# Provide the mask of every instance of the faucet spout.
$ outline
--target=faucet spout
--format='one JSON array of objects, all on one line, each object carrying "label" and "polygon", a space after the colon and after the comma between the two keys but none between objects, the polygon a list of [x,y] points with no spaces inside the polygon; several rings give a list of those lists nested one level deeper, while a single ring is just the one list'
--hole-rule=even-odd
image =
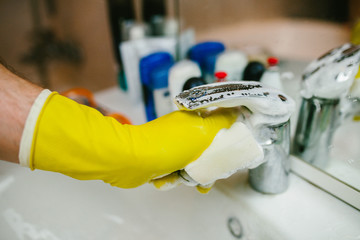
[{"label": "faucet spout", "polygon": [[326,99],[313,97],[309,99],[303,98],[300,111],[295,136],[294,138],[293,153],[308,162],[319,168],[324,168],[328,165],[329,153],[331,146],[334,133],[339,124],[340,108],[340,99]]},{"label": "faucet spout", "polygon": [[289,184],[290,160],[289,161],[290,145],[290,121],[286,122],[278,125],[266,126],[259,131],[266,131],[270,133],[270,137],[265,142],[261,144],[264,150],[264,156],[267,160],[265,162],[256,168],[249,170],[249,182],[252,188],[260,192],[270,194],[276,194],[284,192],[288,188]]}]

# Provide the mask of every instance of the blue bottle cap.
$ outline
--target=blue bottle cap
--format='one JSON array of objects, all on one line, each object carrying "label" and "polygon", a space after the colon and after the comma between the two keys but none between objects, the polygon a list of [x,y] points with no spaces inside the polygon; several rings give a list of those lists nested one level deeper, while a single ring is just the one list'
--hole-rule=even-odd
[{"label": "blue bottle cap", "polygon": [[150,87],[151,83],[151,77],[152,71],[156,68],[161,66],[165,64],[173,63],[174,61],[172,55],[167,52],[157,52],[148,55],[144,57],[140,60],[139,66],[140,70],[140,78],[142,83],[146,86]]},{"label": "blue bottle cap", "polygon": [[209,41],[205,42],[199,43],[189,49],[189,58],[194,61],[198,63],[203,71],[209,72],[213,72],[217,55],[225,50],[225,46],[223,43],[214,41]]},{"label": "blue bottle cap", "polygon": [[174,62],[169,62],[167,63],[154,69],[151,74],[150,84],[150,88],[155,89],[165,88],[168,87],[168,82],[169,72],[170,68],[174,65]]}]

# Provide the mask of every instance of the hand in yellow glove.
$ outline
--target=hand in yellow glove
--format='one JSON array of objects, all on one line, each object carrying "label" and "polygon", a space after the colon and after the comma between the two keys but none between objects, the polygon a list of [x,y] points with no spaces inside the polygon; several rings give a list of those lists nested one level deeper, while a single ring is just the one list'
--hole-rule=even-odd
[{"label": "hand in yellow glove", "polygon": [[[56,93],[51,93],[46,99],[35,124],[32,140],[30,154],[27,159],[20,159],[23,165],[28,164],[31,169],[39,169],[61,173],[77,179],[86,180],[98,179],[117,187],[128,188],[136,187],[159,177],[181,170],[188,164],[197,159],[210,144],[219,130],[230,127],[236,119],[236,113],[230,109],[224,109],[212,113],[204,118],[193,112],[178,111],[174,112],[142,125],[123,125],[110,117],[105,117],[96,110],[77,103]],[[24,146],[19,152],[26,151]]]}]

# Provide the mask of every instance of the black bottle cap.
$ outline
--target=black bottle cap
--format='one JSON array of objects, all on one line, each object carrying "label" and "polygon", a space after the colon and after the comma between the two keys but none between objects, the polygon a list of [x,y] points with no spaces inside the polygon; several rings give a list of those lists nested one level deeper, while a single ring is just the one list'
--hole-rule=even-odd
[{"label": "black bottle cap", "polygon": [[244,70],[243,77],[242,79],[246,81],[260,81],[261,76],[262,76],[266,69],[264,65],[260,62],[256,61],[250,61]]},{"label": "black bottle cap", "polygon": [[206,84],[205,80],[199,77],[193,77],[189,79],[188,79],[183,86],[183,91],[188,90],[194,87],[200,86]]}]

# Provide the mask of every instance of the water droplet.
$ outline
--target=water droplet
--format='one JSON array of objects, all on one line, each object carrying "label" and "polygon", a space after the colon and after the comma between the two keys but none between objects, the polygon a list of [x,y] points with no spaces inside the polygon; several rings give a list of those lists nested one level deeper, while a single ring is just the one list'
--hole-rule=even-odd
[{"label": "water droplet", "polygon": [[348,159],[347,161],[350,165],[353,164],[354,164],[355,160],[353,159]]}]

